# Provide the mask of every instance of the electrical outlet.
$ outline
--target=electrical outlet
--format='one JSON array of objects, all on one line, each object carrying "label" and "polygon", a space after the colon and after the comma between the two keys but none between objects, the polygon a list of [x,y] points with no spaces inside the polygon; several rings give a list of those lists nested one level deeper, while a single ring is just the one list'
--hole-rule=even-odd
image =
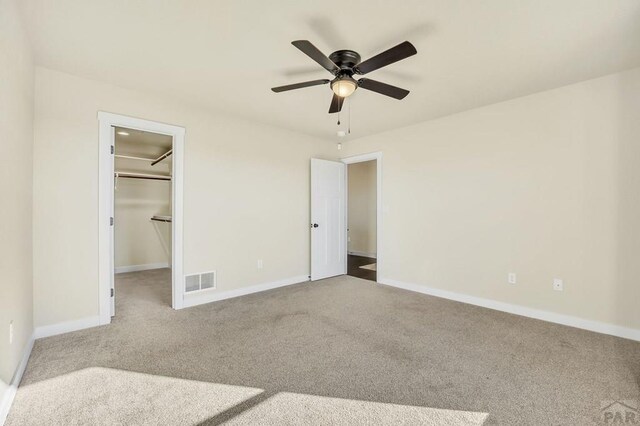
[{"label": "electrical outlet", "polygon": [[13,321],[10,321],[9,326],[9,344],[12,344],[13,342]]},{"label": "electrical outlet", "polygon": [[556,291],[563,291],[563,280],[558,278],[554,278],[553,281],[553,289]]},{"label": "electrical outlet", "polygon": [[508,276],[508,283],[511,284],[516,284],[516,273],[509,273]]},{"label": "electrical outlet", "polygon": [[263,267],[263,260],[261,259],[260,258],[257,262],[257,269],[262,269]]}]

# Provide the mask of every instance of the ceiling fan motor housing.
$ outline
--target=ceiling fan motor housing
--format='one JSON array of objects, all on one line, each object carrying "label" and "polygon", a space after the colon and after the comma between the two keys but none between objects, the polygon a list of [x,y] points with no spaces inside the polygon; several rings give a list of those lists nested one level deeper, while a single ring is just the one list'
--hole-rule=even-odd
[{"label": "ceiling fan motor housing", "polygon": [[336,75],[341,74],[345,74],[352,75],[354,67],[361,62],[361,56],[357,52],[350,50],[339,50],[334,52],[329,55],[329,59],[338,66],[340,70],[336,72]]}]

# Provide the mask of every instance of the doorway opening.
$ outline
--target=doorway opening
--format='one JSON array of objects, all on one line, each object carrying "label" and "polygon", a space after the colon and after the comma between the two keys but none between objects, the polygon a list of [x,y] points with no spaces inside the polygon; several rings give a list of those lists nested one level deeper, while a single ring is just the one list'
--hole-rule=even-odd
[{"label": "doorway opening", "polygon": [[116,284],[130,285],[128,294],[135,293],[139,302],[146,304],[149,300],[160,306],[169,306],[180,310],[184,305],[183,252],[183,158],[185,129],[181,127],[99,111],[98,116],[100,126],[99,145],[100,149],[99,178],[99,222],[98,242],[99,248],[99,307],[100,325],[109,324],[116,313]]},{"label": "doorway opening", "polygon": [[[348,274],[349,250],[357,272],[368,271],[361,274],[369,274],[366,278],[380,283],[383,271],[382,222],[382,152],[376,152],[344,158],[339,161],[333,161],[311,158],[311,224],[311,257],[310,280],[315,281],[335,276]],[[349,218],[347,206],[349,205],[348,194],[349,179],[347,166],[365,162],[375,163],[375,195],[372,207],[366,207],[369,214],[375,215],[375,233],[369,233],[366,238],[375,240],[374,253],[369,251],[361,252],[348,244],[347,237]],[[355,256],[363,255],[364,259],[356,259]]]},{"label": "doorway opening", "polygon": [[382,189],[383,157],[382,152],[374,152],[345,158],[341,160],[346,167],[346,194],[347,238],[345,254],[347,266],[347,274],[357,277],[379,282],[383,279],[383,265],[382,224],[383,220],[382,209]]},{"label": "doorway opening", "polygon": [[172,259],[172,202],[173,136],[122,127],[114,127],[114,264],[114,298],[115,308],[112,314],[142,309],[154,309],[149,303],[170,307],[172,295],[171,275]]},{"label": "doorway opening", "polygon": [[347,164],[347,275],[377,282],[377,160],[372,160]]}]

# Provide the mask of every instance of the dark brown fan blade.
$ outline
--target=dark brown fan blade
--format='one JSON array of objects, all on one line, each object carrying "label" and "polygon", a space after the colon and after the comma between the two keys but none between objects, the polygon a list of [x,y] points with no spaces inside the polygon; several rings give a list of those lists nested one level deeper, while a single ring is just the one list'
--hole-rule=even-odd
[{"label": "dark brown fan blade", "polygon": [[364,89],[372,91],[400,100],[406,97],[410,92],[407,90],[394,86],[388,84],[365,78],[361,78],[358,82],[358,86]]},{"label": "dark brown fan blade", "polygon": [[292,44],[312,59],[322,66],[322,67],[335,74],[339,69],[339,67],[311,43],[307,40],[297,40],[292,42]]},{"label": "dark brown fan blade", "polygon": [[409,57],[416,54],[418,52],[410,42],[406,41],[377,55],[357,65],[355,68],[356,73],[361,74],[365,74]]},{"label": "dark brown fan blade", "polygon": [[316,80],[304,82],[288,85],[283,86],[275,87],[270,90],[277,93],[285,91],[293,90],[313,86],[326,84],[331,81],[327,79],[322,79],[320,80]]},{"label": "dark brown fan blade", "polygon": [[329,111],[330,114],[338,112],[340,112],[342,108],[344,102],[344,98],[340,97],[335,94],[334,93],[331,103]]}]

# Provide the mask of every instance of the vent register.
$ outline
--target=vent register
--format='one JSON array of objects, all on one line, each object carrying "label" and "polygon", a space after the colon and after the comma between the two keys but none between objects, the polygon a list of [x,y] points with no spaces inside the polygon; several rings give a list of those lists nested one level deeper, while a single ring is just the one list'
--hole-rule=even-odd
[{"label": "vent register", "polygon": [[214,289],[216,288],[216,271],[204,272],[206,273],[194,274],[185,276],[185,293],[188,294],[200,291]]}]

